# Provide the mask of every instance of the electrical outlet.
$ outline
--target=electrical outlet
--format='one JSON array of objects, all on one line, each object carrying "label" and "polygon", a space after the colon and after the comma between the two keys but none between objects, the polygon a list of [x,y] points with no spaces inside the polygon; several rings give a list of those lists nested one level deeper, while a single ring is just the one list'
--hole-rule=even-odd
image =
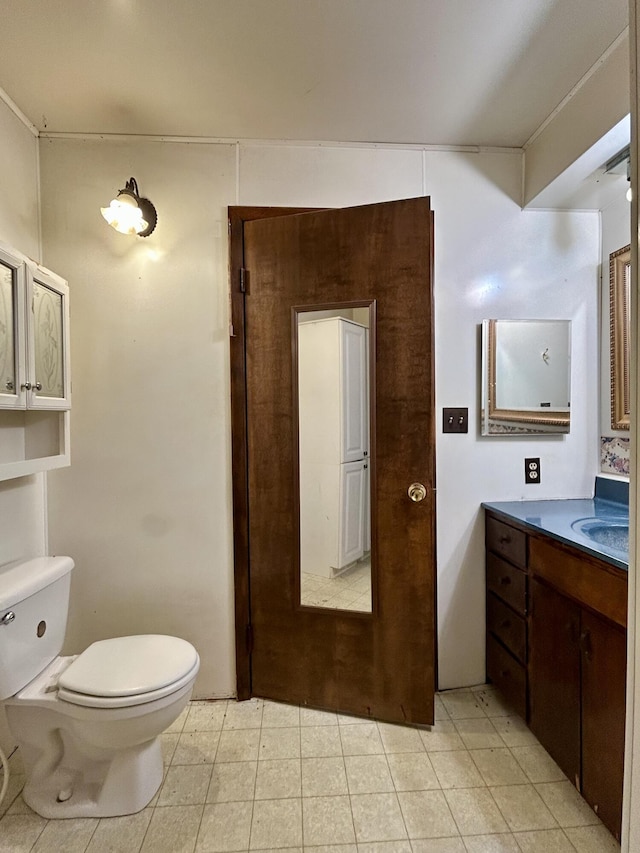
[{"label": "electrical outlet", "polygon": [[540,483],[540,458],[525,458],[525,483],[529,484]]}]

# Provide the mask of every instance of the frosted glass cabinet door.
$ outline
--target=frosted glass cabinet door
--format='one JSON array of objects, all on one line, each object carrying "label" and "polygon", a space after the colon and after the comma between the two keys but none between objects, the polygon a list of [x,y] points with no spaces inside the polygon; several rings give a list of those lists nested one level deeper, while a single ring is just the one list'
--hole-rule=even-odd
[{"label": "frosted glass cabinet door", "polygon": [[30,290],[31,294],[30,317],[30,356],[29,361],[32,373],[28,404],[29,408],[44,408],[65,409],[70,407],[68,356],[68,287],[64,281],[50,272],[37,268],[31,270]]},{"label": "frosted glass cabinet door", "polygon": [[0,248],[0,408],[25,408],[26,392],[23,386],[25,367],[24,334],[24,263],[21,259]]}]

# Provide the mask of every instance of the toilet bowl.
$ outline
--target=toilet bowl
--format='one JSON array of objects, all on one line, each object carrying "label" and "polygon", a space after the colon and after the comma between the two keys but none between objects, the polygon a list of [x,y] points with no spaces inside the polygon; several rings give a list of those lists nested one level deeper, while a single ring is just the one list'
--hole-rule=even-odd
[{"label": "toilet bowl", "polygon": [[138,635],[97,641],[76,657],[59,656],[68,609],[69,576],[74,562],[69,558],[42,558],[0,566],[0,691],[10,728],[18,742],[26,772],[23,800],[36,812],[46,818],[79,817],[104,817],[128,814],[141,810],[151,800],[163,780],[163,767],[159,735],[174,722],[189,701],[200,661],[194,646],[182,639],[163,635]]}]

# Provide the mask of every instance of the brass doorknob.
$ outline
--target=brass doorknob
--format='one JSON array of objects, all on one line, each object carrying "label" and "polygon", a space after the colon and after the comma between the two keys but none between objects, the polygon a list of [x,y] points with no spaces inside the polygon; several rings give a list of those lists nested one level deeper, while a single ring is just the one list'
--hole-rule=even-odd
[{"label": "brass doorknob", "polygon": [[420,483],[414,483],[409,486],[408,490],[408,494],[411,500],[415,502],[419,502],[423,500],[426,496],[427,492],[425,486]]}]

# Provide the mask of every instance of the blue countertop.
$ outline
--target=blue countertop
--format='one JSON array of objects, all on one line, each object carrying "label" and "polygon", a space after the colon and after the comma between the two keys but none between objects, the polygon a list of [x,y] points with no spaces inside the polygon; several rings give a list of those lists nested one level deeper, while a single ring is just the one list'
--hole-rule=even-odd
[{"label": "blue countertop", "polygon": [[[562,543],[572,546],[622,569],[628,570],[628,550],[597,542],[580,530],[582,520],[594,520],[594,525],[598,522],[617,522],[628,525],[629,510],[627,505],[597,498],[591,499],[575,499],[531,501],[487,502],[482,504],[483,507],[519,522],[533,531],[542,532]],[[589,527],[592,521],[585,521],[585,528]]]}]

